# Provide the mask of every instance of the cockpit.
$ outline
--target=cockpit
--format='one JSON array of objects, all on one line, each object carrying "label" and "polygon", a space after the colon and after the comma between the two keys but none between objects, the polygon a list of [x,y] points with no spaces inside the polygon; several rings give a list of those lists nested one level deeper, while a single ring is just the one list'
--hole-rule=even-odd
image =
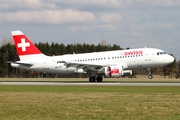
[{"label": "cockpit", "polygon": [[163,55],[168,53],[162,52],[157,52],[157,55]]}]

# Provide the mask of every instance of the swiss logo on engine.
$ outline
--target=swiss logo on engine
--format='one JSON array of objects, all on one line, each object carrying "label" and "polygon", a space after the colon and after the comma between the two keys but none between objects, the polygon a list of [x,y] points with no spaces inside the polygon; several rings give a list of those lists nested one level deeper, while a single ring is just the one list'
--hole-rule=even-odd
[{"label": "swiss logo on engine", "polygon": [[113,74],[119,74],[119,69],[114,68],[116,69],[111,69],[110,73]]}]

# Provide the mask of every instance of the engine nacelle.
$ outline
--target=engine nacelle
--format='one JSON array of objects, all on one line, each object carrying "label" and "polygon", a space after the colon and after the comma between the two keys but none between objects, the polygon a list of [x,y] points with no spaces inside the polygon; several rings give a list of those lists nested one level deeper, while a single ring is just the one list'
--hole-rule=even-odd
[{"label": "engine nacelle", "polygon": [[105,67],[99,71],[98,70],[98,74],[101,74],[106,76],[107,77],[118,77],[127,76],[131,76],[132,74],[132,70],[123,70],[123,67],[120,65],[113,65],[115,66],[111,66]]},{"label": "engine nacelle", "polygon": [[110,67],[105,67],[105,70],[104,68],[105,71],[104,70],[105,75],[105,76],[110,77],[121,77],[123,74],[123,70],[122,66],[108,66]]},{"label": "engine nacelle", "polygon": [[124,70],[123,72],[123,76],[132,76],[132,70]]},{"label": "engine nacelle", "polygon": [[78,73],[87,73],[82,69],[77,69],[73,72]]}]

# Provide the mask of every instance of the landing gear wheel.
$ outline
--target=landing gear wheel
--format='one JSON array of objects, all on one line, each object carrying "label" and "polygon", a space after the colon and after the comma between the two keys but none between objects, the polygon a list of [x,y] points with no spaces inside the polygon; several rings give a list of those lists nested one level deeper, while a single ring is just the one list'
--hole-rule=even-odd
[{"label": "landing gear wheel", "polygon": [[102,82],[102,80],[103,80],[101,76],[98,76],[97,78],[97,82]]},{"label": "landing gear wheel", "polygon": [[89,80],[89,82],[95,82],[95,77],[90,77]]},{"label": "landing gear wheel", "polygon": [[149,73],[148,78],[151,79],[153,78],[152,73],[150,68],[147,68],[148,73],[148,75]]},{"label": "landing gear wheel", "polygon": [[151,79],[154,77],[151,75],[149,75],[148,78]]}]

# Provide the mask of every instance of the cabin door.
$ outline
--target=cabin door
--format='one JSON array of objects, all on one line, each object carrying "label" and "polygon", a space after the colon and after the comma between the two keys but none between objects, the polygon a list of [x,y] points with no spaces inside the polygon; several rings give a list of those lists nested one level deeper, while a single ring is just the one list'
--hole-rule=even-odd
[{"label": "cabin door", "polygon": [[44,71],[45,70],[49,70],[48,59],[46,59],[48,58],[44,59],[43,66]]},{"label": "cabin door", "polygon": [[152,53],[148,50],[146,50],[145,53],[145,61],[151,61],[151,54],[149,53]]}]

